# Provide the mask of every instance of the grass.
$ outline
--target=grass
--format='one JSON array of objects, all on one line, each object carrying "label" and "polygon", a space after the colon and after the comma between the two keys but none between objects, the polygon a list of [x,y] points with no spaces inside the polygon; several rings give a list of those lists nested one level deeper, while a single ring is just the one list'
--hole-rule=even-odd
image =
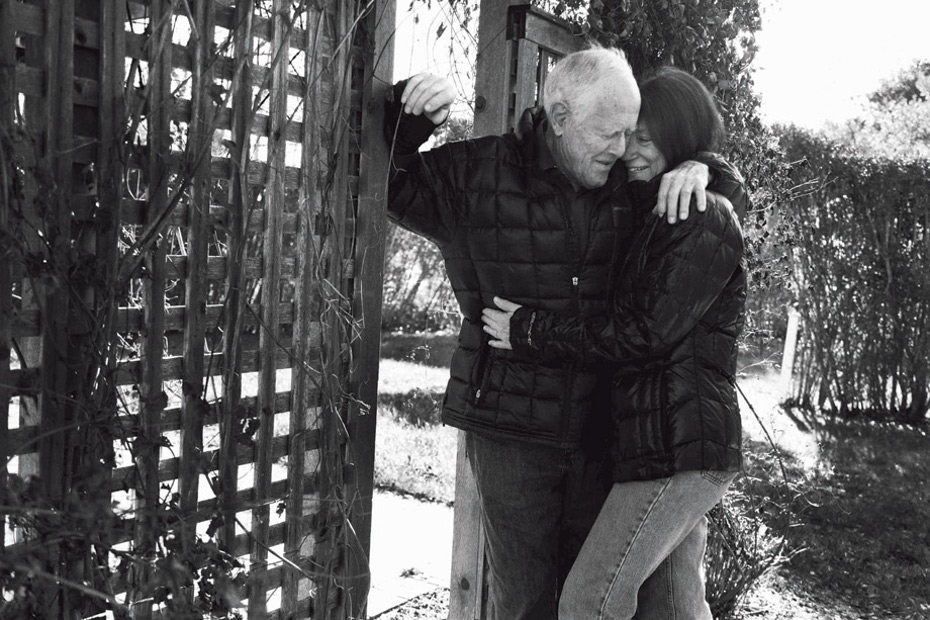
[{"label": "grass", "polygon": [[826,466],[813,476],[797,481],[802,495],[795,514],[799,525],[791,530],[789,544],[800,551],[785,565],[784,574],[802,590],[819,599],[843,601],[857,611],[862,618],[930,619],[930,443],[927,433],[910,428],[855,422],[831,424],[821,431],[822,460]]},{"label": "grass", "polygon": [[439,418],[442,396],[448,376],[447,370],[404,361],[382,360],[379,371],[379,399],[376,444],[375,482],[376,487],[412,495],[420,499],[451,504],[454,498],[457,434],[455,429],[441,425]]},{"label": "grass", "polygon": [[[857,421],[801,424],[777,406],[781,395],[775,376],[762,373],[744,377],[739,381],[760,420],[775,440],[784,459],[778,464],[754,415],[747,414],[747,468],[742,486],[771,500],[762,504],[763,518],[773,533],[785,533],[787,560],[763,580],[763,585],[744,601],[736,617],[748,620],[925,620],[930,618],[930,438],[925,430]],[[397,359],[382,360],[376,460],[376,485],[433,501],[450,503],[454,496],[456,432],[435,422],[448,371],[441,367],[448,345],[414,338],[399,346],[383,348]],[[420,613],[443,597],[441,592],[422,600]],[[400,609],[391,619],[445,617],[440,615],[407,615]],[[416,342],[413,357],[404,348]],[[787,509],[793,526],[785,529]],[[419,614],[413,601],[410,614]],[[423,360],[436,366],[413,363]],[[788,478],[782,480],[782,465]]]},{"label": "grass", "polygon": [[376,443],[375,486],[380,488],[408,494],[427,501],[436,501],[451,504],[454,498],[454,489],[456,454],[456,431],[450,427],[438,426],[416,425],[402,418],[393,409],[378,412]]}]

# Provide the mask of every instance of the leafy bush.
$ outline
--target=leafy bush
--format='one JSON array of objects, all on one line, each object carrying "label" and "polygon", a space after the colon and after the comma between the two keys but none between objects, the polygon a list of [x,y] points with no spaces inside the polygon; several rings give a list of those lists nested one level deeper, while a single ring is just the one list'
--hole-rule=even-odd
[{"label": "leafy bush", "polygon": [[851,154],[838,145],[794,129],[786,129],[782,139],[789,154],[806,162],[795,170],[797,182],[809,184],[808,194],[790,203],[788,215],[794,222],[784,243],[793,246],[794,286],[803,323],[795,398],[797,404],[843,415],[862,415],[914,423],[926,420],[930,402],[930,276],[925,267],[930,261],[930,168],[922,161],[896,161]]},{"label": "leafy bush", "polygon": [[458,325],[460,316],[456,302],[447,278],[443,261],[438,249],[431,241],[396,226],[390,229],[386,245],[381,327],[386,331],[441,331]]}]

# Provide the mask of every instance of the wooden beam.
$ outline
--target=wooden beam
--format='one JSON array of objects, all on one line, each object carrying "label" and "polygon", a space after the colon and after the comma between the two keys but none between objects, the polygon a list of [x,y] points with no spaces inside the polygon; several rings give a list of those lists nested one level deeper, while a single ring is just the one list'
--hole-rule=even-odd
[{"label": "wooden beam", "polygon": [[[139,384],[141,428],[133,448],[139,475],[136,491],[136,532],[134,550],[144,558],[153,557],[155,553],[159,491],[158,471],[161,429],[161,413],[168,401],[163,386],[162,366],[166,283],[166,243],[158,239],[145,254],[146,277],[143,281],[144,335],[141,346],[142,376]],[[171,139],[167,103],[171,97],[171,22],[172,4],[170,0],[152,0],[149,37],[146,50],[149,69],[147,93],[147,139],[149,166],[145,226],[157,226],[161,215],[169,206],[169,187]],[[132,582],[132,593],[127,599],[134,619],[149,620],[152,616],[152,601],[144,594],[150,586],[152,567],[143,561],[136,568]]]},{"label": "wooden beam", "polygon": [[348,496],[354,498],[350,510],[350,519],[365,557],[350,557],[350,573],[359,574],[368,572],[367,562],[371,547],[372,504],[375,458],[378,374],[380,361],[380,329],[386,229],[386,211],[389,150],[381,134],[383,123],[383,99],[392,82],[396,0],[378,0],[364,19],[361,35],[370,41],[370,47],[365,50],[364,65],[359,181],[357,199],[353,313],[361,333],[352,343],[353,364],[350,370],[350,389],[357,397],[349,409],[348,429],[354,448],[355,475],[350,478]]},{"label": "wooden beam", "polygon": [[287,87],[290,35],[290,0],[273,0],[273,26],[271,79],[269,84],[270,128],[268,155],[268,177],[264,192],[265,227],[262,237],[264,268],[261,285],[262,319],[259,335],[262,362],[259,372],[258,395],[258,412],[259,425],[255,438],[255,462],[253,484],[256,502],[252,512],[251,532],[252,536],[251,563],[249,579],[249,617],[261,618],[267,615],[267,564],[269,541],[271,469],[272,463],[271,445],[274,434],[273,406],[277,374],[275,367],[275,356],[280,343],[278,331],[280,321],[281,269],[280,258],[283,246],[283,214],[286,206],[284,170],[286,149],[285,130],[287,119]]},{"label": "wooden beam", "polygon": [[[0,0],[0,255],[6,258],[0,262],[0,464],[0,490],[5,489],[8,480],[7,465],[11,453],[9,423],[9,407],[12,394],[10,366],[12,331],[12,273],[11,266],[13,253],[11,228],[12,194],[13,189],[11,176],[13,148],[12,140],[14,111],[16,103],[14,78],[15,64],[15,39],[13,31],[13,11],[16,4],[11,0]],[[6,519],[4,513],[0,518],[0,554],[5,546],[6,530]]]}]

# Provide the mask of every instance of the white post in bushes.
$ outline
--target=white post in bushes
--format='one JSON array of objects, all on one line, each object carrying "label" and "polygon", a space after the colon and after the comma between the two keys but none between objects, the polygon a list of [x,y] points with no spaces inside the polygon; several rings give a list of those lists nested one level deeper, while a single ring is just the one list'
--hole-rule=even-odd
[{"label": "white post in bushes", "polygon": [[[558,58],[583,47],[583,39],[573,35],[566,23],[527,4],[518,4],[513,0],[482,0],[480,7],[476,84],[474,136],[506,133],[512,129],[523,110],[538,103],[549,67]],[[449,620],[483,620],[485,616],[484,538],[475,482],[465,454],[464,433],[459,432],[458,442]]]},{"label": "white post in bushes", "polygon": [[788,319],[781,367],[780,382],[780,386],[783,391],[784,395],[789,396],[792,386],[793,368],[796,351],[799,328],[800,314],[793,304],[788,304],[787,309]]}]

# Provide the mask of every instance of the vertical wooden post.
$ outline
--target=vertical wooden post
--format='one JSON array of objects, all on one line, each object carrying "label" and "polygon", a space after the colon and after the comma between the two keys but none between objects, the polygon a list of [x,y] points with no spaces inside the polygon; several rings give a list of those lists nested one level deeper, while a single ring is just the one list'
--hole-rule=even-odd
[{"label": "vertical wooden post", "polygon": [[[50,194],[36,199],[46,201],[47,211],[39,224],[46,234],[46,257],[52,269],[51,280],[67,272],[70,254],[73,124],[73,86],[74,0],[64,0],[46,6],[45,15],[45,54],[46,68],[44,122],[47,130],[43,166],[54,176],[55,186]],[[43,438],[39,443],[39,474],[50,502],[56,506],[63,500],[73,472],[66,427],[74,414],[73,402],[68,398],[69,376],[69,352],[68,329],[69,299],[67,286],[49,287],[42,283],[36,287],[40,294],[40,313],[42,324],[42,346],[40,410],[40,428]],[[49,616],[71,613],[69,602],[59,586],[56,593],[47,592],[44,597]],[[68,559],[57,546],[49,550],[49,570],[69,577]]]},{"label": "vertical wooden post", "polygon": [[[286,559],[298,566],[306,566],[305,559],[311,556],[314,542],[308,526],[312,511],[316,509],[314,496],[305,483],[313,473],[313,463],[307,460],[308,434],[319,426],[319,398],[318,381],[310,369],[319,367],[320,343],[320,325],[316,320],[319,309],[314,296],[319,241],[314,226],[314,218],[322,201],[319,183],[321,172],[320,150],[321,146],[320,108],[323,104],[321,75],[326,41],[323,26],[327,17],[323,8],[308,5],[306,18],[305,61],[305,89],[303,93],[301,152],[301,171],[298,189],[296,274],[294,300],[293,352],[290,428],[291,437],[288,453],[288,482],[284,549]],[[282,613],[286,617],[299,617],[301,607],[310,593],[310,585],[297,571],[285,569],[282,587]]]},{"label": "vertical wooden post", "polygon": [[[466,457],[464,435],[460,430],[458,437],[453,527],[453,541],[449,620],[469,620],[483,618],[484,542],[476,484]],[[519,4],[519,0],[509,0],[505,2],[484,0],[480,6],[478,41],[474,130],[475,136],[502,134],[508,130],[512,60],[512,42],[508,40],[506,29],[509,6]]]},{"label": "vertical wooden post", "polygon": [[[164,355],[163,339],[165,330],[166,242],[157,238],[144,257],[145,273],[143,277],[143,335],[141,349],[142,373],[139,384],[140,398],[140,432],[135,444],[135,457],[138,474],[135,546],[144,559],[135,572],[133,587],[134,596],[129,599],[133,618],[147,620],[152,617],[152,602],[144,594],[151,586],[151,568],[148,562],[154,559],[159,490],[158,470],[160,449],[161,415],[168,400],[163,388],[162,360]],[[146,54],[148,64],[147,105],[147,146],[149,162],[147,195],[144,218],[145,228],[156,227],[162,214],[168,207],[170,145],[169,108],[171,69],[171,18],[172,4],[170,0],[152,0]]]},{"label": "vertical wooden post", "polygon": [[258,618],[266,616],[267,566],[269,533],[271,470],[272,461],[271,444],[274,434],[276,378],[276,357],[279,344],[279,334],[281,290],[281,252],[283,244],[283,218],[285,206],[285,139],[290,30],[289,0],[274,0],[272,22],[273,35],[271,48],[272,62],[270,81],[270,122],[268,140],[268,173],[264,196],[263,268],[261,290],[261,324],[259,330],[260,359],[257,409],[260,424],[255,435],[251,564],[249,580],[249,616]]},{"label": "vertical wooden post", "polygon": [[[208,219],[211,202],[211,181],[209,165],[213,134],[213,105],[209,94],[213,81],[213,60],[212,53],[215,25],[215,6],[212,1],[193,4],[193,22],[191,26],[192,74],[191,115],[185,154],[186,174],[193,174],[187,202],[187,245],[188,267],[185,292],[185,322],[183,335],[182,402],[178,477],[179,505],[181,512],[180,537],[185,556],[196,540],[196,517],[200,476],[203,470],[203,419],[206,413],[204,362],[206,324],[208,237]],[[192,584],[187,584],[184,594],[190,602],[193,596]]]},{"label": "vertical wooden post", "polygon": [[348,424],[349,436],[352,440],[355,474],[348,482],[349,490],[347,496],[353,499],[350,509],[350,519],[365,557],[350,556],[349,570],[353,575],[368,571],[367,561],[371,546],[372,505],[375,451],[378,371],[380,359],[380,333],[386,216],[386,192],[389,152],[382,135],[384,94],[392,82],[394,46],[393,40],[396,8],[394,0],[377,0],[361,24],[364,74],[362,87],[360,141],[360,163],[356,218],[355,277],[353,296],[353,313],[359,324],[360,334],[352,343],[351,391],[358,399],[350,405]]},{"label": "vertical wooden post", "polygon": [[[494,2],[487,0],[481,3],[478,43],[474,132],[476,136],[503,134],[513,129],[524,109],[537,104],[548,67],[540,66],[541,50],[554,57],[581,49],[582,41],[571,34],[565,23],[520,1]],[[481,524],[481,512],[475,482],[467,460],[463,432],[458,437],[452,566],[449,620],[468,620],[484,618],[485,573],[484,568],[484,534]]]},{"label": "vertical wooden post", "polygon": [[[0,491],[6,488],[7,480],[7,462],[10,455],[9,437],[9,405],[12,392],[10,371],[12,306],[12,280],[11,267],[12,239],[10,235],[12,190],[12,140],[14,109],[16,104],[14,75],[15,69],[15,44],[12,15],[12,0],[0,0],[0,258],[0,314]],[[5,515],[0,515],[0,553],[5,546],[6,524]]]},{"label": "vertical wooden post", "polygon": [[225,551],[235,554],[236,520],[236,497],[238,485],[237,453],[239,425],[243,416],[241,400],[242,324],[246,301],[244,292],[245,280],[243,267],[249,214],[248,168],[251,139],[252,105],[252,37],[253,3],[240,1],[236,6],[235,25],[234,76],[231,89],[235,94],[232,109],[232,122],[231,175],[229,181],[229,208],[227,214],[226,298],[224,311],[223,370],[223,392],[220,424],[221,446],[219,460],[220,501],[223,517],[222,546]]}]

